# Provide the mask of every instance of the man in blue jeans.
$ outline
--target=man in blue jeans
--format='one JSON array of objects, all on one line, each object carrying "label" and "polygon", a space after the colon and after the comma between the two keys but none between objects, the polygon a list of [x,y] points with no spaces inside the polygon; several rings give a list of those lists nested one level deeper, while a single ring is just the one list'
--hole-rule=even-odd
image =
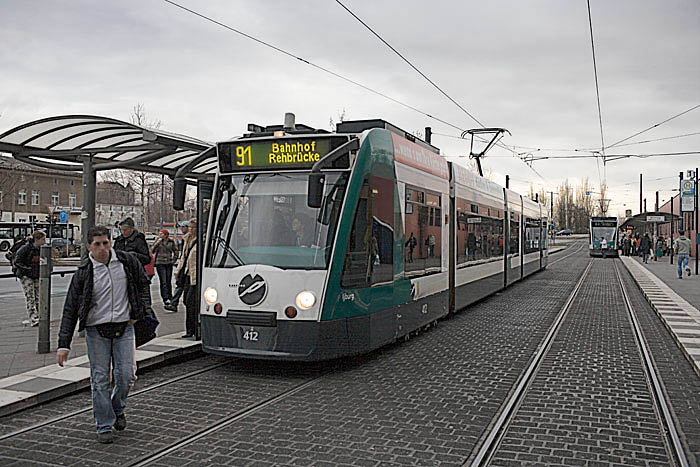
[{"label": "man in blue jeans", "polygon": [[[112,428],[120,431],[126,428],[125,406],[128,393],[135,380],[134,365],[135,340],[133,322],[143,318],[147,304],[149,281],[141,264],[134,254],[122,251],[115,251],[112,247],[109,228],[97,226],[89,229],[87,236],[87,247],[90,253],[83,261],[71,280],[64,307],[58,343],[57,362],[61,367],[68,358],[70,346],[75,327],[79,322],[79,330],[85,330],[88,357],[90,364],[93,411],[97,429],[97,441],[105,444],[113,442]],[[113,365],[114,389],[110,392],[110,369]]]},{"label": "man in blue jeans", "polygon": [[689,239],[685,236],[683,230],[679,230],[680,237],[675,240],[675,249],[678,256],[678,278],[681,279],[683,278],[683,270],[685,270],[687,273],[689,277],[691,273],[690,267],[688,265],[691,249],[691,243]]}]

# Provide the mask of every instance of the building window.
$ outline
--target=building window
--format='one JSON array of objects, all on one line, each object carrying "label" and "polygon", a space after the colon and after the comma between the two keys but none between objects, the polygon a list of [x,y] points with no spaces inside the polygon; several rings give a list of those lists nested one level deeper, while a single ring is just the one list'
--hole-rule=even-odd
[{"label": "building window", "polygon": [[24,189],[20,190],[19,189],[18,198],[18,204],[21,205],[26,205],[26,190]]},{"label": "building window", "polygon": [[38,190],[32,190],[32,206],[38,206],[39,204],[40,199],[39,192]]},{"label": "building window", "polygon": [[52,205],[57,206],[59,205],[59,193],[57,192],[53,192],[52,195]]},{"label": "building window", "polygon": [[72,180],[71,181],[71,186],[74,186],[74,182],[76,181]]},{"label": "building window", "polygon": [[69,206],[70,208],[74,208],[76,204],[76,194],[72,193],[70,193],[69,196]]},{"label": "building window", "polygon": [[58,179],[56,178],[53,179],[53,184],[56,185],[58,184]]},{"label": "building window", "polygon": [[0,202],[2,202],[2,191],[0,191]]},{"label": "building window", "polygon": [[30,215],[29,218],[29,222],[32,223],[36,223],[37,221],[37,220],[36,216],[32,215]]}]

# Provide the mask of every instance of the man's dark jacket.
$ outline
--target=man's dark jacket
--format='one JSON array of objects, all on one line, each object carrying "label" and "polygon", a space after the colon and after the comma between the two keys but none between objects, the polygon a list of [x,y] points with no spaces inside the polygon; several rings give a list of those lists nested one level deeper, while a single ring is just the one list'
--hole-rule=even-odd
[{"label": "man's dark jacket", "polygon": [[39,279],[40,273],[40,249],[35,244],[33,240],[30,240],[17,251],[13,260],[13,263],[16,268],[18,277],[28,277],[32,279]]},{"label": "man's dark jacket", "polygon": [[[69,350],[76,325],[79,321],[79,331],[84,330],[87,317],[91,307],[94,281],[93,266],[91,259],[86,257],[81,263],[76,273],[73,275],[65,301],[59,336],[58,348],[65,348]],[[131,306],[130,316],[132,320],[142,320],[146,312],[145,308],[150,284],[143,267],[139,262],[135,255],[121,251],[116,251],[117,259],[123,264],[126,275],[128,300]]]},{"label": "man's dark jacket", "polygon": [[126,251],[135,254],[139,262],[144,266],[149,264],[151,260],[150,253],[144,234],[135,230],[134,230],[129,237],[120,236],[115,239],[113,245],[114,250],[119,251]]}]

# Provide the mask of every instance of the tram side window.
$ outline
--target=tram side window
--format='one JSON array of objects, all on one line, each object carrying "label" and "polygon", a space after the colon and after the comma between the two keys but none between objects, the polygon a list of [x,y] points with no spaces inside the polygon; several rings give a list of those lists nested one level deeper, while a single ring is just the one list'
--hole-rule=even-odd
[{"label": "tram side window", "polygon": [[487,260],[502,257],[504,250],[503,211],[473,204],[457,197],[457,264],[461,266],[470,262]]},{"label": "tram side window", "polygon": [[348,241],[341,283],[344,288],[361,288],[376,284],[391,282],[393,278],[393,252],[394,218],[393,202],[394,196],[394,181],[378,177],[372,176],[364,179],[361,189],[354,220]]},{"label": "tram side window", "polygon": [[539,251],[540,229],[539,220],[531,218],[526,218],[525,226],[526,230],[525,247],[525,253],[530,253]]},{"label": "tram side window", "polygon": [[405,214],[405,243],[404,248],[405,270],[408,275],[413,277],[434,272],[439,272],[441,265],[442,217],[441,196],[437,193],[431,192],[422,188],[406,185]]},{"label": "tram side window", "polygon": [[518,256],[520,251],[520,223],[519,214],[515,213],[511,213],[510,228],[510,239],[509,250],[511,255]]}]

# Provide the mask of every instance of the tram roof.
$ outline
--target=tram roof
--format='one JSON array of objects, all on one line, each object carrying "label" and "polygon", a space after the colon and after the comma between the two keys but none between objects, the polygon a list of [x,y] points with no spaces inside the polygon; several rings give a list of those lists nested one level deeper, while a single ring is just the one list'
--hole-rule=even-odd
[{"label": "tram roof", "polygon": [[185,176],[197,179],[212,179],[217,166],[213,143],[183,135],[145,127],[107,117],[88,115],[64,115],[41,119],[18,126],[0,134],[0,151],[11,153],[17,160],[37,166],[57,170],[82,171],[82,163],[90,157],[98,170],[121,168],[164,174],[173,177],[180,169],[185,168]]}]

